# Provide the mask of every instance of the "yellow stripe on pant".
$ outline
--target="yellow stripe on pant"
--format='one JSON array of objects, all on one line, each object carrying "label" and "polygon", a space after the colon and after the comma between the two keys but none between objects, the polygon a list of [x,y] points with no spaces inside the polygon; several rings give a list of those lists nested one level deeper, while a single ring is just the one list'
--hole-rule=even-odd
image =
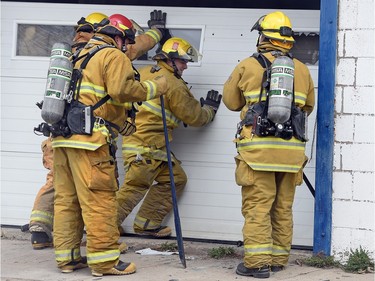
[{"label": "yellow stripe on pant", "polygon": [[243,233],[245,252],[244,262],[246,267],[253,268],[265,265],[287,265],[292,239],[293,226],[292,215],[292,206],[294,198],[296,182],[299,173],[270,172],[253,170],[241,160],[237,159],[237,166],[240,170],[236,170],[237,181],[241,181],[242,187],[242,213],[245,220],[243,228]]}]

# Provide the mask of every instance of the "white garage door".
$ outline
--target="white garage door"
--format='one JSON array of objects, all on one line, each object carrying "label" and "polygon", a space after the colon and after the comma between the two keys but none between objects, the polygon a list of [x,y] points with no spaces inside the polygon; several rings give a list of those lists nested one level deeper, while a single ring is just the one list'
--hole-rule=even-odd
[{"label": "white garage door", "polygon": [[[2,2],[1,35],[2,62],[1,77],[2,88],[1,97],[1,169],[2,225],[21,225],[28,222],[36,193],[44,183],[46,172],[41,163],[40,145],[44,137],[36,136],[32,129],[41,122],[40,111],[34,104],[42,100],[45,86],[49,57],[16,56],[16,37],[17,23],[72,25],[82,16],[99,11],[106,14],[121,13],[136,20],[140,25],[146,27],[150,12],[143,7],[130,6],[76,5]],[[189,178],[185,191],[179,203],[182,230],[184,237],[204,239],[237,241],[242,239],[242,224],[240,188],[234,182],[234,158],[236,150],[232,141],[239,118],[238,113],[231,112],[222,105],[213,123],[205,128],[179,128],[175,131],[172,149],[180,160]],[[192,91],[198,99],[203,96],[211,89],[222,91],[223,84],[237,63],[254,52],[257,34],[250,31],[251,25],[261,16],[271,10],[222,9],[162,7],[168,14],[168,26],[177,30],[199,30],[197,37],[190,39],[199,45],[203,58],[200,63],[190,65],[188,70],[184,73],[184,78],[192,87]],[[294,245],[311,246],[313,237],[313,218],[314,202],[312,196],[305,184],[298,188],[294,208]],[[317,32],[319,25],[319,11],[305,11],[291,10],[285,12],[290,16],[295,30],[303,32]],[[307,153],[312,159],[304,170],[307,176],[314,184],[315,156],[311,151],[316,110],[310,118],[310,141]],[[131,233],[134,211],[124,223],[125,229]],[[317,66],[310,67],[315,84],[317,86]],[[173,213],[166,223],[174,228]],[[150,11],[154,9],[159,7],[150,7]],[[118,161],[122,161],[120,153]]]}]

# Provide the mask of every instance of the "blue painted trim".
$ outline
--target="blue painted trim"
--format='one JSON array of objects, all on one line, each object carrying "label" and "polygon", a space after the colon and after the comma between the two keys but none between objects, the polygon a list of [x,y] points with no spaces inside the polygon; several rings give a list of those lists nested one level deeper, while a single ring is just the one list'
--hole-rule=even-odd
[{"label": "blue painted trim", "polygon": [[316,177],[314,224],[313,254],[322,253],[327,256],[331,255],[332,212],[332,199],[333,155],[334,133],[334,108],[336,72],[337,40],[337,26],[338,0],[321,0],[320,21],[320,40],[319,63],[317,120]]}]

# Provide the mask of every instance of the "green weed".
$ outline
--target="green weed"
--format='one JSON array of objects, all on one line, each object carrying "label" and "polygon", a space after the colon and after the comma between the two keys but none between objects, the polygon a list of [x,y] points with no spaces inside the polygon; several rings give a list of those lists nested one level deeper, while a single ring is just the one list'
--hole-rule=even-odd
[{"label": "green weed", "polygon": [[324,268],[341,267],[341,264],[338,262],[333,260],[335,259],[331,256],[326,256],[322,253],[318,253],[317,255],[314,255],[311,257],[305,259],[301,262],[309,266],[320,268]]},{"label": "green weed", "polygon": [[235,251],[233,248],[229,247],[225,247],[219,246],[221,247],[209,249],[208,254],[211,258],[219,259],[222,258],[230,256],[236,256]]},{"label": "green weed", "polygon": [[348,262],[343,266],[344,270],[348,272],[353,272],[360,273],[373,272],[374,270],[374,261],[370,259],[368,251],[364,250],[360,245],[360,248],[355,250],[355,251],[351,250],[348,258]]}]

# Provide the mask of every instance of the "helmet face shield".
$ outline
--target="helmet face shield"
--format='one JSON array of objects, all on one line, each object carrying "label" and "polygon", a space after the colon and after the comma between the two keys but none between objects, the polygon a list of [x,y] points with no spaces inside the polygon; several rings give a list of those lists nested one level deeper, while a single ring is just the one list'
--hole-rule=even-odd
[{"label": "helmet face shield", "polygon": [[176,37],[172,37],[165,42],[162,48],[162,49],[161,53],[155,55],[154,58],[155,60],[162,59],[179,59],[183,60],[187,62],[198,62],[201,57],[201,55],[197,49],[193,47],[190,43],[185,40],[181,38]]},{"label": "helmet face shield", "polygon": [[145,32],[143,28],[135,21],[132,19],[129,20],[132,22],[134,31],[136,32],[134,33],[142,34],[146,33]]},{"label": "helmet face shield", "polygon": [[257,21],[256,21],[251,29],[252,32],[254,30],[261,31],[261,26],[260,24],[263,20],[266,15],[261,16]]},{"label": "helmet face shield", "polygon": [[190,49],[189,47],[186,53],[190,58],[189,62],[197,62],[201,59],[201,55],[197,49],[195,47],[191,46],[190,45]]},{"label": "helmet face shield", "polygon": [[172,58],[179,59],[183,60],[187,62],[198,62],[198,61],[201,56],[197,50],[192,46],[190,46],[186,51],[182,48],[180,48],[176,50],[172,50],[167,53],[167,56],[172,59]]}]

